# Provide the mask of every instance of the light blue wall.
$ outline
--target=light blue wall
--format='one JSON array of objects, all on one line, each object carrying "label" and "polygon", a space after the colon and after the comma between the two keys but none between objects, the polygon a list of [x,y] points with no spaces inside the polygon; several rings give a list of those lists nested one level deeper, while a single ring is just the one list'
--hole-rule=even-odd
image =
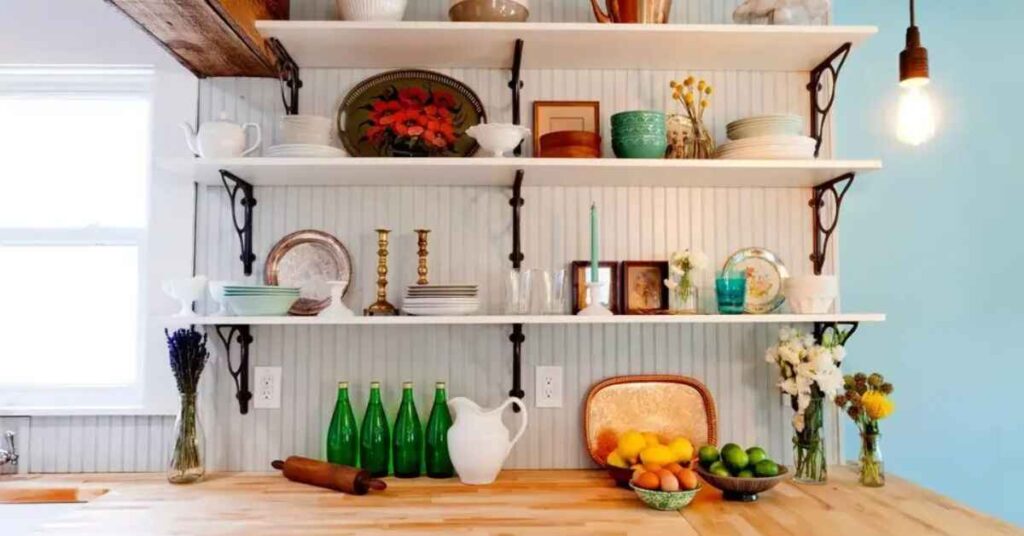
[{"label": "light blue wall", "polygon": [[[891,119],[897,94],[898,60],[908,20],[906,0],[834,0],[835,23],[879,25],[881,34],[853,53],[841,77],[836,139],[839,157],[882,157],[886,170],[857,181],[842,211],[842,302],[846,311],[882,310],[890,315],[887,324],[864,326],[851,341],[848,370],[880,371],[896,384],[897,414],[882,425],[887,469],[982,510],[1024,526],[1024,338],[1024,288],[1017,278],[1024,263],[1021,239],[1024,193],[1024,107],[1024,3],[1019,0],[918,0],[918,24],[931,57],[932,94],[941,108],[940,132],[934,141],[916,149],[896,142]],[[850,425],[847,452],[856,453],[855,431]]]}]

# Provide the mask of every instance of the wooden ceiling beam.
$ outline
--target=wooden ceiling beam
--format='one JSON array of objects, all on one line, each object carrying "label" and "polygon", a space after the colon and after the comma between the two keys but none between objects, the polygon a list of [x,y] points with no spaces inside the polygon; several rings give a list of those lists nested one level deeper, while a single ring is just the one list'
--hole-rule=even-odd
[{"label": "wooden ceiling beam", "polygon": [[255,27],[256,20],[287,18],[286,3],[279,0],[105,0],[115,6],[146,31],[181,63],[198,77],[276,77],[275,57]]}]

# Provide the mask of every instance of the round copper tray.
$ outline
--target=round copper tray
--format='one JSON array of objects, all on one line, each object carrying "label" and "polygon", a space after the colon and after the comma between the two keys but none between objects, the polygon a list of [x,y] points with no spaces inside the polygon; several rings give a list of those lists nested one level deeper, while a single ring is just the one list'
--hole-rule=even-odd
[{"label": "round copper tray", "polygon": [[278,285],[300,287],[303,296],[291,307],[288,314],[300,316],[314,316],[329,305],[331,300],[328,292],[323,282],[335,280],[351,282],[342,294],[347,294],[352,282],[352,265],[349,253],[343,244],[336,238],[330,234],[314,230],[300,230],[287,235],[279,240],[269,253],[265,265],[265,283],[269,285]]}]

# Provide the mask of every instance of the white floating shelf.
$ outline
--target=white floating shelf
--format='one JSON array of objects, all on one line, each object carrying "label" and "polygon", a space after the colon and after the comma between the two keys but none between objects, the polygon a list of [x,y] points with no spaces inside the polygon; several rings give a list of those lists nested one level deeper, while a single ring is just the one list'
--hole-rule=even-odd
[{"label": "white floating shelf", "polygon": [[376,317],[359,316],[342,319],[326,319],[318,317],[299,317],[295,316],[277,317],[238,317],[228,316],[220,317],[206,316],[190,318],[170,317],[162,319],[168,325],[375,325],[383,326],[418,325],[506,325],[517,324],[542,325],[637,324],[788,324],[822,322],[884,322],[887,316],[877,313],[856,313],[851,314],[798,315],[794,314],[742,315],[623,315],[604,317],[587,317],[567,315],[538,315],[524,316],[502,315],[452,316],[410,316]]},{"label": "white floating shelf", "polygon": [[683,25],[679,24],[657,25],[578,23],[489,23],[303,21],[257,21],[256,27],[264,37],[279,39],[300,67],[368,68],[451,67],[484,68],[511,68],[514,39],[525,40],[523,69],[610,69],[810,71],[846,42],[858,45],[877,32],[877,27],[858,26]]},{"label": "white floating shelf", "polygon": [[621,186],[798,188],[811,187],[849,172],[861,174],[881,169],[881,162],[874,160],[841,161],[837,160],[653,160],[631,159],[494,158],[236,158],[232,159],[176,159],[165,163],[164,167],[190,180],[203,184],[222,184],[219,170],[225,169],[256,186],[310,186],[323,185],[346,186],[511,186],[517,169],[526,171],[526,186]]}]

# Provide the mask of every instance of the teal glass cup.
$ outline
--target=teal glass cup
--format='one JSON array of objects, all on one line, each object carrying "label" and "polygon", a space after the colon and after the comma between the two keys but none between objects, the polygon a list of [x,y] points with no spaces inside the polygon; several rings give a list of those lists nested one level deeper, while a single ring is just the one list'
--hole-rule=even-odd
[{"label": "teal glass cup", "polygon": [[715,285],[719,314],[742,314],[744,310],[746,294],[746,275],[742,272],[721,272],[716,279]]}]

